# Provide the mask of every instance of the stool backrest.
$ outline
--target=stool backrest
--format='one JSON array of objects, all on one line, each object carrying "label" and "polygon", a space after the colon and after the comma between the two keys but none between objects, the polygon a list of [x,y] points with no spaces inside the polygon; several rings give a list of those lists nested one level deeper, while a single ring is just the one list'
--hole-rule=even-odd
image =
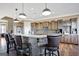
[{"label": "stool backrest", "polygon": [[1,37],[4,37],[5,34],[3,33],[2,32]]},{"label": "stool backrest", "polygon": [[59,43],[60,43],[61,36],[55,36],[49,35],[47,36],[48,42],[48,47],[59,47]]},{"label": "stool backrest", "polygon": [[12,37],[12,36],[9,32],[8,36],[9,34],[9,38],[11,41]]},{"label": "stool backrest", "polygon": [[8,34],[4,34],[5,39],[8,44],[9,42],[9,38]]},{"label": "stool backrest", "polygon": [[16,35],[15,37],[15,41],[17,48],[22,48],[22,39],[20,35]]}]

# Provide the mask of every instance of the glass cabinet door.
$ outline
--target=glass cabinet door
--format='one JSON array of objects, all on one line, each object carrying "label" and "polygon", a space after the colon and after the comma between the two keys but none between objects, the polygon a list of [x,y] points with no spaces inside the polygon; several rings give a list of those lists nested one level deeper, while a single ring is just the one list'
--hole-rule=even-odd
[{"label": "glass cabinet door", "polygon": [[19,34],[23,34],[23,28],[21,27],[17,27],[16,29],[16,33]]}]

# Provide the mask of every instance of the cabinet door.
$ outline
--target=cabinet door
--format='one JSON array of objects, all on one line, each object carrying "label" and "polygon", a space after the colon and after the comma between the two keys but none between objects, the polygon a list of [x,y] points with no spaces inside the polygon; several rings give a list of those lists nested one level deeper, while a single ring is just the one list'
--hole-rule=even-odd
[{"label": "cabinet door", "polygon": [[57,30],[58,26],[57,28],[57,21],[52,21],[52,25],[50,26],[52,26],[52,30]]},{"label": "cabinet door", "polygon": [[43,22],[43,27],[45,27],[43,28],[48,27],[48,22]]},{"label": "cabinet door", "polygon": [[53,29],[52,28],[52,22],[49,22],[48,27],[49,30]]},{"label": "cabinet door", "polygon": [[38,23],[37,25],[38,31],[40,28],[40,23]]},{"label": "cabinet door", "polygon": [[36,23],[35,26],[38,31],[39,28],[39,23]]},{"label": "cabinet door", "polygon": [[57,28],[57,22],[54,22],[54,30],[57,30],[58,26]]},{"label": "cabinet door", "polygon": [[75,33],[75,35],[71,35],[71,42],[74,44],[78,44],[78,37]]},{"label": "cabinet door", "polygon": [[35,23],[32,23],[31,26],[34,30],[35,28]]},{"label": "cabinet door", "polygon": [[52,30],[54,30],[54,21],[52,21],[52,25],[50,26],[52,26]]},{"label": "cabinet door", "polygon": [[43,29],[43,23],[41,21],[38,25],[39,29]]}]

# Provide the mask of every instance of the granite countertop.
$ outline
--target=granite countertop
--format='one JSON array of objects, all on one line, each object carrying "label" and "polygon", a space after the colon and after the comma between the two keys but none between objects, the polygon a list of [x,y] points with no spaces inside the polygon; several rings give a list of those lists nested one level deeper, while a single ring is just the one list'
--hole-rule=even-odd
[{"label": "granite countertop", "polygon": [[48,36],[46,35],[33,35],[29,34],[31,35],[20,34],[16,34],[14,35],[19,35],[32,38],[44,38]]},{"label": "granite countertop", "polygon": [[[46,35],[34,35],[28,34],[30,35],[24,34],[16,34],[14,35],[19,35],[27,37],[36,38],[44,38],[48,36]],[[49,34],[47,35],[54,36],[58,36],[62,34],[60,34],[56,33],[58,34],[54,33],[56,34]]]},{"label": "granite countertop", "polygon": [[63,34],[60,33],[55,33],[51,34],[47,34],[50,36],[59,36]]},{"label": "granite countertop", "polygon": [[64,32],[63,34],[62,32],[62,36],[68,35],[66,36],[75,35],[79,35],[78,33],[68,33]]}]

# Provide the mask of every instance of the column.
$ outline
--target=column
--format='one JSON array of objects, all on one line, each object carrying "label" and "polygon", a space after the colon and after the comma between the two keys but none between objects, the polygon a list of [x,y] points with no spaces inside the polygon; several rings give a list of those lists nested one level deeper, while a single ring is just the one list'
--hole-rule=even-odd
[{"label": "column", "polygon": [[28,22],[24,21],[24,34],[31,34],[31,22]]}]

